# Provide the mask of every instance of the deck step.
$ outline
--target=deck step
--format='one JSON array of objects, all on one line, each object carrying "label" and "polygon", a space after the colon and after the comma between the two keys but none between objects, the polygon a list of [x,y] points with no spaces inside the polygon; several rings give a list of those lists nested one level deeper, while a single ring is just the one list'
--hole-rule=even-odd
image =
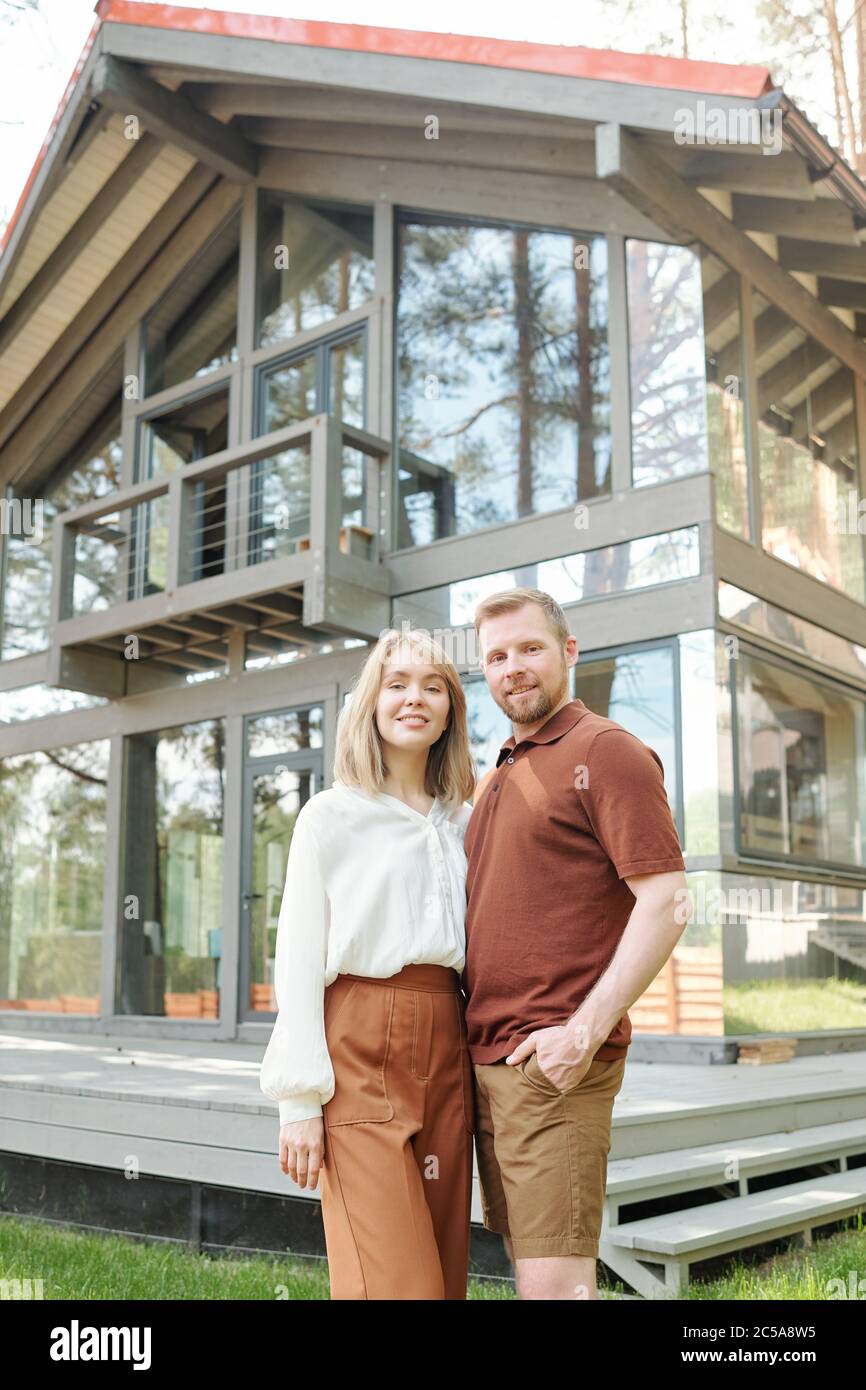
[{"label": "deck step", "polygon": [[685,1211],[607,1227],[602,1233],[602,1241],[619,1248],[664,1256],[682,1257],[699,1250],[709,1253],[716,1246],[753,1240],[770,1240],[777,1234],[800,1225],[830,1223],[866,1206],[866,1168],[860,1168],[743,1197],[725,1199]]},{"label": "deck step", "polygon": [[738,1178],[754,1177],[866,1151],[866,1117],[829,1125],[820,1125],[794,1131],[784,1131],[716,1144],[612,1160],[608,1164],[607,1197],[620,1200],[640,1200],[732,1181],[731,1164],[736,1162]]}]

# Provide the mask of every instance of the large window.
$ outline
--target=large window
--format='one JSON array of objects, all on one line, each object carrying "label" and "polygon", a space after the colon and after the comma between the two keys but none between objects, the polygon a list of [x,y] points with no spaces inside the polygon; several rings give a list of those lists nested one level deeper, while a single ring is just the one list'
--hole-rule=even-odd
[{"label": "large window", "polygon": [[[53,544],[53,521],[58,514],[109,494],[120,486],[122,457],[120,407],[112,407],[96,423],[74,452],[45,484],[42,493],[42,534],[10,536],[5,541],[5,571],[0,619],[0,659],[8,659],[45,650],[49,642]],[[105,581],[101,562],[82,552],[81,583],[89,589],[104,590]],[[33,504],[30,518],[35,521],[36,509]]]},{"label": "large window", "polygon": [[858,529],[860,518],[853,374],[785,314],[756,293],[754,300],[763,546],[768,553],[841,590],[862,603],[864,599],[864,540]]},{"label": "large window", "polygon": [[[367,328],[363,326],[324,336],[312,346],[269,360],[256,375],[255,433],[259,435],[280,430],[325,412],[362,429],[366,423],[366,380]],[[307,446],[288,448],[275,457],[255,462],[250,469],[250,517],[248,564],[310,548],[310,461]],[[369,460],[358,450],[345,444],[341,448],[341,520],[340,543],[342,550],[368,558],[375,535],[372,505],[375,499],[368,487]]]},{"label": "large window", "polygon": [[510,720],[494,701],[484,676],[470,676],[463,680],[467,706],[467,721],[470,750],[475,766],[476,777],[478,781],[495,765],[499,750],[512,731]]},{"label": "large window", "polygon": [[108,761],[107,741],[6,758],[0,764],[0,822],[3,850],[0,856],[0,1009],[98,1015],[100,1011],[100,982]]},{"label": "large window", "polygon": [[632,649],[604,657],[580,659],[574,669],[573,693],[592,711],[621,725],[653,749],[662,761],[666,791],[673,816],[679,820],[679,803],[675,688],[676,680],[674,648],[669,642],[662,646]]},{"label": "large window", "polygon": [[692,248],[630,239],[626,243],[631,388],[632,472],[634,486],[664,482],[692,473],[705,471],[709,466],[702,306],[703,290],[700,258]]},{"label": "large window", "polygon": [[341,203],[330,203],[268,192],[262,194],[259,207],[257,302],[258,344],[263,347],[319,326],[342,313],[358,308],[373,297],[375,285],[373,250],[373,216],[370,208]]},{"label": "large window", "polygon": [[550,594],[563,605],[697,576],[700,572],[699,529],[695,526],[525,565],[403,595],[392,602],[394,626],[404,619],[429,629],[473,624],[476,606],[492,593],[517,587],[534,587]]},{"label": "large window", "polygon": [[705,362],[708,462],[715,477],[715,503],[717,524],[745,539],[749,539],[748,475],[744,405],[744,377],[742,359],[739,275],[703,249],[701,256],[703,339]]},{"label": "large window", "polygon": [[123,807],[122,901],[119,906],[116,1011],[121,1014],[143,1014],[182,1018],[217,1019],[223,912],[223,844],[225,769],[224,721],[220,719],[131,736],[125,740]]},{"label": "large window", "polygon": [[145,384],[143,395],[150,396],[164,389],[202,375],[237,359],[236,337],[237,327],[239,221],[237,216],[203,248],[148,317],[144,324]]},{"label": "large window", "polygon": [[319,412],[328,412],[349,424],[364,427],[366,419],[366,332],[363,328],[319,341],[316,345],[269,363],[259,374],[258,433],[267,433],[307,419]]},{"label": "large window", "polygon": [[610,460],[607,256],[604,237],[483,224],[406,214],[398,223],[398,270],[397,343],[399,438],[396,546],[402,548],[568,506],[610,491]]},{"label": "large window", "polygon": [[[630,1012],[635,1030],[682,1034],[726,1035],[794,1033],[866,1027],[866,969],[862,963],[866,949],[866,919],[863,890],[806,880],[722,872],[703,872],[687,875],[696,911],[676,948],[670,965]],[[656,1005],[656,1021],[651,1023],[650,1004]]]},{"label": "large window", "polygon": [[739,787],[739,837],[741,853],[854,868],[866,866],[866,702],[861,695],[742,651],[730,665],[735,692],[738,739],[736,751]]}]

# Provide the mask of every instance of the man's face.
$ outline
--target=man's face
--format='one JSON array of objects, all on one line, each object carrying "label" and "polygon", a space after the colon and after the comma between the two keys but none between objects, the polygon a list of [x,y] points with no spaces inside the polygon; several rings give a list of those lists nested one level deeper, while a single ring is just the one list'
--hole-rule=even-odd
[{"label": "man's face", "polygon": [[543,610],[535,603],[527,603],[517,610],[483,620],[479,635],[483,671],[494,700],[515,725],[536,724],[545,719],[568,696],[568,672],[577,660],[577,640],[571,635],[564,651],[548,624]]}]

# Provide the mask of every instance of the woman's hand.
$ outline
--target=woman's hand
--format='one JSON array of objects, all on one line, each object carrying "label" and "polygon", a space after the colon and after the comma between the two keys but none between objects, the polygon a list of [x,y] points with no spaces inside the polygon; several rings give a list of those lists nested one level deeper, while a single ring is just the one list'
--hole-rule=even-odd
[{"label": "woman's hand", "polygon": [[282,1171],[288,1174],[297,1185],[303,1188],[309,1185],[312,1190],[317,1187],[319,1173],[324,1161],[324,1123],[321,1117],[282,1124],[279,1133],[279,1160]]}]

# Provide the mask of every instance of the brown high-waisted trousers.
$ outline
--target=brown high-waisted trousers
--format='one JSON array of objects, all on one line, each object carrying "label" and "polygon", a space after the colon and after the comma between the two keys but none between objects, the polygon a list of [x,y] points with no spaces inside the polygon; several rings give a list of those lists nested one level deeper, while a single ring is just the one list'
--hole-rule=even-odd
[{"label": "brown high-waisted trousers", "polygon": [[474,1101],[459,976],[453,968],[431,964],[410,964],[389,979],[340,974],[325,991],[325,1033],[335,1075],[335,1095],[323,1108],[325,1151],[321,1179],[321,1196],[332,1300],[455,1300],[466,1299],[473,1158]]}]

